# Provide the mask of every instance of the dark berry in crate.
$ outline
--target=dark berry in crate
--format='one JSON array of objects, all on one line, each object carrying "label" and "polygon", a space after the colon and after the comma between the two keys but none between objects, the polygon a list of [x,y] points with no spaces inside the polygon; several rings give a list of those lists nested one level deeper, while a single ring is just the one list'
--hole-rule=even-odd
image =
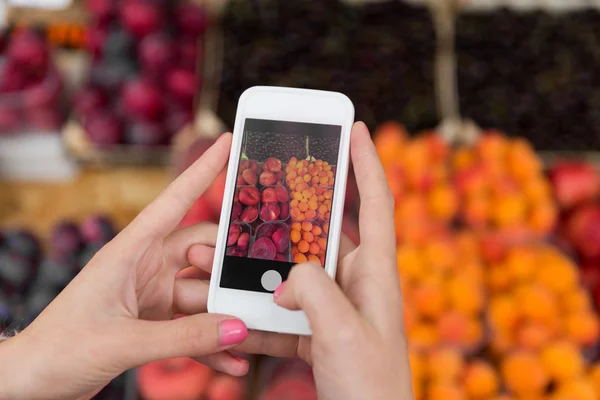
[{"label": "dark berry in crate", "polygon": [[256,173],[250,168],[245,168],[241,173],[240,180],[237,182],[241,185],[254,185],[257,183],[258,177]]},{"label": "dark berry in crate", "polygon": [[91,113],[103,109],[108,103],[108,95],[100,88],[93,85],[87,85],[77,91],[74,96],[73,105],[74,110],[80,117],[84,117]]},{"label": "dark berry in crate", "polygon": [[250,251],[249,257],[259,259],[274,260],[276,256],[276,249],[274,244],[270,238],[265,237],[261,237],[255,241]]},{"label": "dark berry in crate", "polygon": [[245,257],[247,253],[247,250],[244,250],[238,247],[230,247],[232,248],[228,248],[226,254],[230,256]]},{"label": "dark berry in crate", "polygon": [[167,89],[174,99],[175,99],[183,105],[189,106],[193,105],[194,96],[198,88],[196,76],[193,72],[181,68],[177,68],[170,71],[167,76],[166,85]]},{"label": "dark berry in crate", "polygon": [[180,41],[177,48],[178,52],[178,57],[179,65],[183,68],[189,71],[196,72],[196,67],[200,56],[201,58],[201,49],[199,46],[198,40],[189,38],[185,38]]},{"label": "dark berry in crate", "polygon": [[26,289],[36,269],[34,264],[26,257],[18,253],[4,250],[0,252],[0,287],[2,287],[10,293],[15,294],[23,293]]},{"label": "dark berry in crate", "polygon": [[258,229],[256,233],[257,238],[265,237],[270,238],[271,238],[273,234],[277,231],[279,225],[275,224],[262,224]]},{"label": "dark berry in crate", "polygon": [[287,227],[281,227],[275,231],[271,238],[273,242],[278,253],[284,253],[288,248],[290,240],[289,231]]},{"label": "dark berry in crate", "polygon": [[24,230],[12,230],[8,231],[3,231],[1,245],[0,249],[6,250],[24,257],[32,262],[32,264],[37,264],[41,258],[42,252],[40,243],[34,235]]},{"label": "dark berry in crate", "polygon": [[116,8],[116,0],[87,0],[86,4],[87,8],[92,15],[95,20],[101,23],[108,23],[115,14]]},{"label": "dark berry in crate", "polygon": [[164,109],[164,94],[158,86],[148,79],[139,78],[126,83],[121,94],[121,100],[123,104],[124,111],[130,116],[148,120],[157,120],[162,116]]},{"label": "dark berry in crate", "polygon": [[108,37],[108,28],[103,25],[96,24],[89,27],[86,33],[85,42],[85,46],[87,50],[91,53],[94,59],[98,59],[102,56],[105,43]]},{"label": "dark berry in crate", "polygon": [[90,261],[94,256],[104,245],[100,243],[88,243],[78,256],[77,260],[77,264],[80,269],[84,268]]},{"label": "dark berry in crate", "polygon": [[229,230],[227,244],[228,247],[232,246],[236,244],[242,232],[242,229],[240,225],[235,224],[231,224]]},{"label": "dark berry in crate", "polygon": [[138,121],[130,125],[126,131],[125,139],[128,144],[145,147],[154,146],[165,145],[168,143],[170,135],[164,126],[158,122],[146,121]]},{"label": "dark berry in crate", "polygon": [[251,206],[255,206],[259,203],[260,195],[257,188],[252,186],[248,186],[242,188],[239,193],[239,201],[244,205]]},{"label": "dark berry in crate", "polygon": [[85,127],[90,141],[96,145],[102,147],[115,145],[123,142],[124,129],[121,120],[113,113],[106,111],[101,111],[89,115],[85,122]]},{"label": "dark berry in crate", "polygon": [[99,64],[93,65],[91,69],[90,78],[91,82],[107,91],[109,93],[113,93],[121,89],[124,84],[137,76],[138,68],[135,62],[130,60],[123,59],[109,62],[105,61]]},{"label": "dark berry in crate", "polygon": [[187,4],[182,4],[175,10],[175,19],[178,27],[181,32],[190,37],[197,37],[206,31],[207,21],[207,15],[203,9],[193,4],[185,3]]},{"label": "dark berry in crate", "polygon": [[234,221],[237,220],[240,216],[242,212],[242,208],[241,204],[237,201],[233,203],[231,219]]},{"label": "dark berry in crate", "polygon": [[80,229],[83,240],[87,243],[96,243],[105,244],[112,240],[116,234],[116,231],[112,223],[108,217],[101,215],[94,215],[86,218],[81,224]]},{"label": "dark berry in crate", "polygon": [[27,110],[26,117],[31,128],[36,130],[47,131],[57,130],[61,127],[64,117],[63,112],[54,107],[44,107],[42,108],[35,108],[28,111]]},{"label": "dark berry in crate", "polygon": [[251,223],[255,221],[258,215],[258,210],[257,206],[247,206],[242,212],[240,216],[240,219],[242,222]]},{"label": "dark berry in crate", "polygon": [[290,214],[289,207],[289,203],[285,202],[279,204],[280,210],[280,214],[279,218],[282,220],[286,220],[289,216]]},{"label": "dark berry in crate", "polygon": [[109,61],[114,61],[128,59],[134,57],[136,45],[135,38],[128,32],[119,28],[112,28],[108,33],[102,51],[102,56]]},{"label": "dark berry in crate", "polygon": [[142,70],[150,72],[152,74],[161,74],[167,71],[174,63],[176,56],[176,47],[174,41],[168,36],[164,34],[154,34],[146,37],[140,42],[138,52],[138,57]]},{"label": "dark berry in crate", "polygon": [[56,224],[53,228],[50,239],[51,258],[56,261],[61,261],[74,260],[83,246],[83,242],[80,230],[76,224],[72,222],[67,221]]},{"label": "dark berry in crate", "polygon": [[26,30],[15,35],[8,46],[6,55],[9,60],[13,62],[25,71],[28,76],[35,77],[45,76],[49,63],[49,52],[48,45],[40,35],[32,31]]},{"label": "dark berry in crate", "polygon": [[237,246],[241,249],[246,252],[248,250],[250,241],[250,237],[249,233],[245,232],[243,232],[239,237],[237,242]]},{"label": "dark berry in crate", "polygon": [[122,0],[120,6],[120,18],[123,25],[131,34],[140,39],[150,34],[160,31],[163,24],[163,14],[159,5],[148,1],[140,0]]}]

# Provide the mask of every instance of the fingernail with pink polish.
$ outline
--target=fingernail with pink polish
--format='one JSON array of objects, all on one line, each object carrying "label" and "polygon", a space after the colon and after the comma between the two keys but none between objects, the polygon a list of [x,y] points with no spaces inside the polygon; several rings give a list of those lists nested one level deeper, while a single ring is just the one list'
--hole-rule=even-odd
[{"label": "fingernail with pink polish", "polygon": [[222,346],[228,346],[238,344],[244,341],[248,335],[248,331],[246,325],[240,320],[225,320],[220,323],[220,342]]},{"label": "fingernail with pink polish", "polygon": [[280,296],[283,291],[286,281],[284,281],[275,289],[274,294],[274,298],[276,299]]}]

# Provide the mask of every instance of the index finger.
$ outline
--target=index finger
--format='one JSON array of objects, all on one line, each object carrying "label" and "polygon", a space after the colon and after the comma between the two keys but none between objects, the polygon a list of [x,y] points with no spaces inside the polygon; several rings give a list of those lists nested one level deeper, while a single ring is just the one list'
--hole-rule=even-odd
[{"label": "index finger", "polygon": [[215,143],[196,161],[176,179],[149,205],[140,213],[130,225],[130,229],[143,235],[154,234],[164,237],[174,230],[195,201],[201,196],[223,170],[227,164],[232,138],[232,133],[225,133],[219,137]]},{"label": "index finger", "polygon": [[364,123],[358,122],[353,125],[351,140],[351,156],[357,183],[360,201],[359,227],[361,246],[391,252],[395,252],[394,209],[394,200],[383,169],[378,157],[367,127]]}]

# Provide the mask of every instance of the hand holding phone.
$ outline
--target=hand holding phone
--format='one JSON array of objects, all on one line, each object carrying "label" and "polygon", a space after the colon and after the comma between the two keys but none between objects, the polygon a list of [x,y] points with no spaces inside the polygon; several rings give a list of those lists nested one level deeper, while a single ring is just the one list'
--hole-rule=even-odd
[{"label": "hand holding phone", "polygon": [[403,316],[402,298],[396,260],[396,246],[394,230],[394,203],[385,175],[366,127],[362,122],[353,125],[351,140],[351,156],[361,200],[360,211],[360,245],[356,245],[348,238],[342,235],[340,247],[336,282],[315,264],[300,264],[293,268],[286,283],[275,292],[274,299],[278,305],[291,310],[303,310],[310,321],[313,336],[276,335],[265,332],[250,331],[246,340],[236,350],[265,353],[279,357],[298,356],[312,366],[319,399],[413,399],[407,344]]},{"label": "hand holding phone", "polygon": [[218,239],[216,248],[208,303],[209,311],[239,317],[252,329],[306,335],[310,334],[309,324],[303,312],[286,310],[273,303],[273,292],[284,281],[295,264],[309,262],[319,264],[331,277],[335,277],[349,155],[350,132],[354,117],[354,109],[348,97],[338,93],[300,89],[265,87],[255,87],[248,90],[241,96],[237,113]]}]

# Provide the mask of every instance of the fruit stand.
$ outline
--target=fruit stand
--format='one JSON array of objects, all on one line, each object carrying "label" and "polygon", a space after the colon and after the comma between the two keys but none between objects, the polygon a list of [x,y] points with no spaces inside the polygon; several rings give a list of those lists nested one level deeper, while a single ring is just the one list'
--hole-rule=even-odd
[{"label": "fruit stand", "polygon": [[[21,329],[38,314],[106,241],[127,224],[167,183],[200,156],[223,130],[232,127],[238,96],[251,85],[283,85],[341,91],[354,101],[357,117],[369,125],[394,198],[398,269],[404,294],[404,314],[416,400],[505,399],[591,400],[600,398],[600,180],[598,169],[600,98],[595,89],[600,83],[600,2],[535,0],[405,1],[368,0],[173,2],[125,0],[117,7],[109,0],[88,0],[84,5],[87,27],[82,50],[69,40],[69,49],[48,45],[42,32],[16,24],[2,38],[0,72],[0,139],[61,131],[66,157],[81,168],[80,176],[64,183],[0,182],[0,328]],[[323,264],[335,166],[328,137],[296,137],[297,142],[284,144],[274,129],[267,146],[259,147],[251,140],[244,144],[228,241],[227,255],[297,262],[311,260]],[[317,399],[310,368],[299,361],[251,357],[251,374],[244,379],[227,377],[189,359],[167,360],[146,365],[115,380],[98,398],[236,400]],[[180,223],[181,227],[219,219],[225,182],[223,171]],[[357,221],[360,199],[350,170],[342,231],[358,244],[360,240]],[[83,83],[74,86],[61,67],[64,51],[84,53]],[[45,202],[52,196],[60,206]]]}]

